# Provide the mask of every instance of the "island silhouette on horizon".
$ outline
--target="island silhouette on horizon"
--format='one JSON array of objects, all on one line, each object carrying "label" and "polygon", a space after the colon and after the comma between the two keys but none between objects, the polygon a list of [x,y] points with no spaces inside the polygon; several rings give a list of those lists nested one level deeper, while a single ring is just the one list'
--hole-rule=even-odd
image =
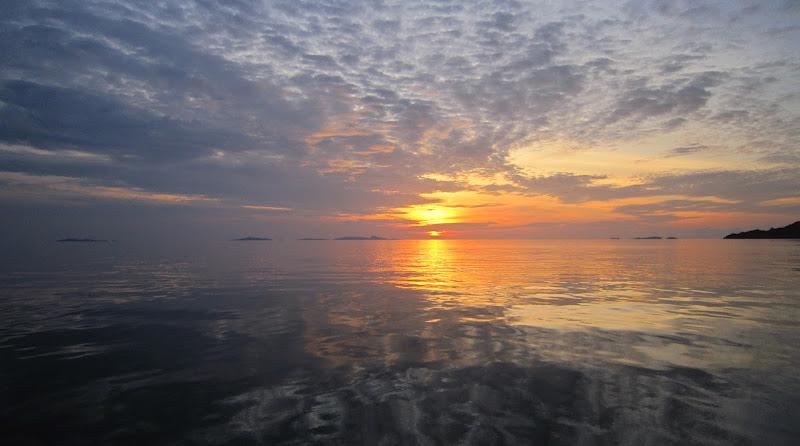
[{"label": "island silhouette on horizon", "polygon": [[352,236],[340,237],[333,239],[336,240],[389,240],[391,239],[375,236],[373,235],[368,237],[364,236]]},{"label": "island silhouette on horizon", "polygon": [[264,237],[257,237],[249,236],[247,237],[239,238],[232,240],[235,241],[270,241],[273,239]]},{"label": "island silhouette on horizon", "polygon": [[723,239],[800,239],[800,221],[797,221],[781,228],[771,228],[768,230],[757,229],[738,233],[727,234]]}]

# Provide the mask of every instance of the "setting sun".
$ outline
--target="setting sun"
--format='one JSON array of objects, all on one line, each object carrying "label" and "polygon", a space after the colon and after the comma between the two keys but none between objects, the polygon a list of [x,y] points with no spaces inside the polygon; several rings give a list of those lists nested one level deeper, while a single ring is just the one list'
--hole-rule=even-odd
[{"label": "setting sun", "polygon": [[443,231],[439,231],[431,230],[433,231],[428,231],[427,234],[431,237],[438,237],[442,235],[443,233]]}]

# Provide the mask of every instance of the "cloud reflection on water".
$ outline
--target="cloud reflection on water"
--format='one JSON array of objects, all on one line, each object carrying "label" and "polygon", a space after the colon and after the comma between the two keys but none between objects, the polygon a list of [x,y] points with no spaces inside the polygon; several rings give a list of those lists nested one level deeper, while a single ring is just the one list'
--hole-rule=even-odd
[{"label": "cloud reflection on water", "polygon": [[[795,413],[784,409],[798,403],[797,280],[792,272],[800,258],[797,243],[702,241],[427,241],[308,242],[197,247],[186,253],[139,251],[119,245],[92,251],[54,251],[49,271],[4,270],[0,282],[3,291],[0,354],[5,365],[0,376],[12,385],[1,392],[10,403],[3,413],[15,422],[3,435],[16,440],[191,442],[207,444],[324,442],[417,444],[436,443],[492,444],[530,442],[558,444],[668,444],[791,443],[798,425]],[[44,422],[54,427],[46,433],[37,428]]]}]

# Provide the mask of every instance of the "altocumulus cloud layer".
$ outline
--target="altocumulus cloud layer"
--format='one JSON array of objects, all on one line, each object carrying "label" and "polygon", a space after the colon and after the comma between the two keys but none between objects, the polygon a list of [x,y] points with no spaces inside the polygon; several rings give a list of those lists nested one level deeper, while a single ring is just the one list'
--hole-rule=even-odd
[{"label": "altocumulus cloud layer", "polygon": [[256,231],[295,236],[365,232],[414,237],[428,229],[442,229],[456,236],[603,236],[620,232],[666,230],[682,235],[717,235],[722,230],[787,221],[800,212],[800,75],[800,4],[796,1],[635,1],[631,2],[403,1],[172,1],[144,2],[7,0],[0,16],[0,201],[9,233],[47,235],[86,230],[117,238],[123,230],[160,231],[173,226],[228,233]]}]

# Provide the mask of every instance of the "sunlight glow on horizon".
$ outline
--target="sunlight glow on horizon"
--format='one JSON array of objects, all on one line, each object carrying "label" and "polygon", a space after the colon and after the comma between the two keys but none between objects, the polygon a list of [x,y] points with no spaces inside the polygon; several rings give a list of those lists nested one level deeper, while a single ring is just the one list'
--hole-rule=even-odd
[{"label": "sunlight glow on horizon", "polygon": [[459,218],[461,213],[452,208],[436,205],[431,206],[425,205],[413,206],[406,211],[406,215],[410,220],[415,221],[417,226],[425,226],[457,223],[461,222]]}]

